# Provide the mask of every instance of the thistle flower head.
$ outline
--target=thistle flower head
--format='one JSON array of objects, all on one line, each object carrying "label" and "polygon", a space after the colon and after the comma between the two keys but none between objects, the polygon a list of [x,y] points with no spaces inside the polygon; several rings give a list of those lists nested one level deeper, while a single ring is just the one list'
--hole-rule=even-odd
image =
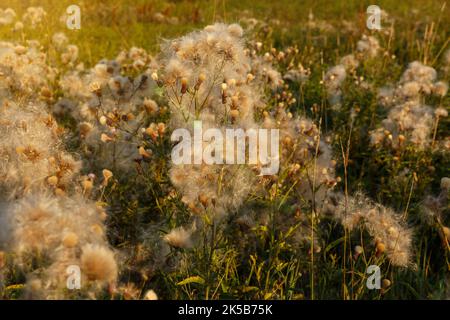
[{"label": "thistle flower head", "polygon": [[405,267],[411,266],[412,246],[412,231],[402,221],[400,216],[391,209],[378,204],[374,203],[361,193],[357,193],[347,200],[343,197],[334,210],[334,215],[348,230],[353,230],[358,227],[364,227],[375,241],[376,250],[378,255],[385,254],[391,263],[396,266]]}]

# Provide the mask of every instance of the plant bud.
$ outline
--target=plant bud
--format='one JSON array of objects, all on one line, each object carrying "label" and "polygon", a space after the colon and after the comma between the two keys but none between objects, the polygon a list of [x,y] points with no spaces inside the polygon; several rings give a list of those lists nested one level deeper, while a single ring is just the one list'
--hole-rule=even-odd
[{"label": "plant bud", "polygon": [[389,288],[391,285],[391,281],[388,279],[383,279],[382,282],[382,288],[385,289]]},{"label": "plant bud", "polygon": [[200,74],[199,75],[197,81],[194,88],[196,89],[194,90],[198,90],[203,82],[205,81],[206,77],[206,75],[202,73]]},{"label": "plant bud", "polygon": [[150,151],[145,150],[145,148],[141,146],[140,148],[139,146],[139,154],[145,158],[150,158],[152,156],[152,152]]},{"label": "plant bud", "polygon": [[188,79],[184,77],[181,80],[181,93],[184,94],[187,92],[188,83]]},{"label": "plant bud", "polygon": [[200,194],[198,198],[199,202],[205,207],[209,206],[208,205],[208,197],[206,195],[202,194]]},{"label": "plant bud", "polygon": [[383,243],[379,242],[376,246],[376,256],[378,257],[385,252],[385,245]]}]

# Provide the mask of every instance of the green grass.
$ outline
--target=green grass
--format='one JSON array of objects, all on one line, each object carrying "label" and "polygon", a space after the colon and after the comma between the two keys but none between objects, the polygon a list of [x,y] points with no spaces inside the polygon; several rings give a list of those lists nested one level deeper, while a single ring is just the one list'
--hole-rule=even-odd
[{"label": "green grass", "polygon": [[[305,25],[308,20],[308,15],[311,11],[317,19],[321,19],[332,25],[340,25],[344,20],[354,22],[360,33],[366,31],[366,9],[371,1],[334,1],[332,5],[327,1],[265,1],[238,0],[192,1],[145,1],[117,0],[109,2],[94,1],[46,0],[39,1],[23,0],[6,0],[0,6],[4,8],[11,7],[17,10],[19,16],[29,5],[42,6],[48,13],[45,26],[33,33],[43,40],[47,38],[57,31],[65,31],[71,40],[80,47],[81,60],[91,65],[103,58],[113,58],[120,49],[126,49],[132,46],[142,47],[151,52],[157,52],[162,39],[175,37],[217,21],[230,23],[239,22],[246,18],[255,18],[267,22],[273,30],[273,43],[282,47],[296,43],[301,48],[309,46],[322,50],[325,59],[331,61],[354,46],[358,38],[347,39],[337,27],[332,34],[312,34],[305,31]],[[398,40],[393,43],[396,53],[401,60],[410,61],[417,59],[416,43],[426,24],[440,20],[436,27],[438,34],[432,51],[436,55],[448,38],[448,26],[450,22],[450,4],[441,10],[444,2],[420,0],[406,1],[385,1],[377,2],[381,8],[397,19],[394,24],[398,34]],[[72,4],[77,4],[81,7],[82,25],[81,30],[72,31],[67,30],[59,18],[64,14],[67,7]],[[157,23],[151,18],[157,12],[163,12],[179,20],[179,24]],[[5,37],[15,37],[11,33]],[[341,45],[337,47],[337,40]]]}]

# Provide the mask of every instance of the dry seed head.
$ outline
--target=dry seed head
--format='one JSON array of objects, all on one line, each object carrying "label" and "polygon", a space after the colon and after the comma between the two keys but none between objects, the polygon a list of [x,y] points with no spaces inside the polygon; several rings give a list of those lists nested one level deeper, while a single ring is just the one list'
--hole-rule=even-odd
[{"label": "dry seed head", "polygon": [[198,198],[199,202],[205,207],[209,206],[208,205],[208,197],[206,195],[202,194],[200,194]]},{"label": "dry seed head", "polygon": [[225,92],[226,91],[228,86],[227,85],[226,83],[222,83],[221,86],[222,91]]},{"label": "dry seed head", "polygon": [[237,24],[232,24],[228,26],[228,32],[233,36],[237,38],[239,38],[243,36],[243,30],[241,26]]},{"label": "dry seed head", "polygon": [[157,112],[159,108],[158,107],[157,103],[153,100],[151,99],[145,98],[143,104],[147,112],[151,114]]},{"label": "dry seed head", "polygon": [[79,128],[80,134],[85,137],[93,128],[93,126],[89,123],[85,122],[81,122],[83,123],[80,123]]},{"label": "dry seed head", "polygon": [[185,77],[184,76],[181,80],[181,93],[184,94],[187,92],[188,79]]},{"label": "dry seed head", "polygon": [[21,146],[19,146],[15,148],[16,153],[19,154],[23,154],[25,151],[25,147]]},{"label": "dry seed head", "polygon": [[115,140],[104,133],[102,133],[101,136],[101,141],[105,143]]},{"label": "dry seed head", "polygon": [[206,75],[204,73],[200,73],[198,77],[198,81],[201,83],[205,81],[206,79]]},{"label": "dry seed head", "polygon": [[441,189],[446,190],[450,190],[450,178],[446,177],[443,177],[441,180],[440,185]]},{"label": "dry seed head", "polygon": [[239,100],[239,97],[237,95],[233,95],[231,98],[232,104],[232,108],[235,109],[237,108]]},{"label": "dry seed head", "polygon": [[58,183],[58,177],[54,176],[49,177],[47,179],[47,183],[52,186],[56,186]]},{"label": "dry seed head", "polygon": [[228,80],[227,81],[227,85],[231,87],[235,86],[236,84],[236,79],[232,78]]},{"label": "dry seed head", "polygon": [[113,174],[110,170],[106,169],[103,169],[102,173],[105,180],[109,180],[113,175]]},{"label": "dry seed head", "polygon": [[65,191],[64,190],[60,188],[56,188],[54,192],[56,196],[57,196],[61,197],[66,195]]},{"label": "dry seed head", "polygon": [[450,228],[449,228],[445,226],[443,226],[442,229],[442,233],[443,235],[446,239],[448,242],[450,239]]},{"label": "dry seed head", "polygon": [[106,125],[107,123],[107,118],[105,116],[101,116],[99,119],[99,123],[102,125]]},{"label": "dry seed head", "polygon": [[0,251],[0,269],[4,267],[6,263],[6,259],[5,254],[3,251]]},{"label": "dry seed head", "polygon": [[165,133],[166,129],[165,124],[161,122],[157,124],[158,131],[159,135],[163,135]]},{"label": "dry seed head", "polygon": [[99,211],[99,216],[101,221],[105,221],[107,218],[107,214],[104,210],[100,210],[102,211]]},{"label": "dry seed head", "polygon": [[29,281],[27,285],[29,286],[31,291],[37,292],[41,290],[42,288],[42,284],[41,280],[37,279],[31,279],[33,280]]},{"label": "dry seed head", "polygon": [[358,245],[356,247],[355,245],[354,252],[355,250],[355,254],[359,255],[363,253],[363,247]]},{"label": "dry seed head", "polygon": [[93,224],[91,227],[92,232],[93,232],[98,235],[101,236],[104,234],[103,228],[98,224]]},{"label": "dry seed head", "polygon": [[81,268],[83,273],[87,276],[89,280],[107,281],[107,282],[115,280],[117,277],[117,266],[114,257],[114,253],[108,249],[104,247],[97,245],[87,245],[82,248],[81,263]]},{"label": "dry seed head", "polygon": [[288,136],[286,136],[283,140],[283,144],[287,146],[290,146],[292,143],[292,138]]},{"label": "dry seed head", "polygon": [[144,298],[144,300],[158,300],[157,294],[152,290],[148,290],[145,295]]},{"label": "dry seed head", "polygon": [[94,93],[99,93],[101,89],[101,87],[100,83],[96,82],[92,82],[89,86],[89,90]]},{"label": "dry seed head", "polygon": [[235,109],[230,111],[230,115],[233,119],[237,119],[239,116],[239,111]]},{"label": "dry seed head", "polygon": [[444,108],[440,107],[436,109],[435,112],[436,117],[440,117],[444,118],[448,116],[448,111]]},{"label": "dry seed head", "polygon": [[207,76],[203,73],[200,73],[198,77],[197,81],[195,85],[195,90],[198,90],[203,82],[205,81],[206,77]]},{"label": "dry seed head", "polygon": [[42,88],[40,93],[42,97],[46,98],[50,98],[52,96],[52,92],[50,91],[48,87],[44,87]]},{"label": "dry seed head", "polygon": [[68,232],[68,233],[64,235],[62,242],[65,248],[72,248],[76,246],[77,245],[79,240],[78,236],[74,233],[72,232]]},{"label": "dry seed head", "polygon": [[15,47],[14,50],[16,54],[21,55],[26,53],[27,52],[27,48],[23,46],[19,45]]},{"label": "dry seed head", "polygon": [[164,236],[164,239],[170,246],[178,248],[188,248],[192,247],[191,233],[183,228],[184,227],[177,227],[179,228],[172,229],[169,233]]},{"label": "dry seed head", "polygon": [[391,285],[391,281],[388,279],[383,279],[382,282],[382,288],[385,289],[389,288]]},{"label": "dry seed head", "polygon": [[93,181],[89,179],[84,179],[82,182],[82,186],[85,193],[90,193],[91,189],[92,191],[93,185]]},{"label": "dry seed head", "polygon": [[380,255],[385,252],[385,245],[383,243],[379,242],[378,242],[376,246],[376,251],[377,255]]}]

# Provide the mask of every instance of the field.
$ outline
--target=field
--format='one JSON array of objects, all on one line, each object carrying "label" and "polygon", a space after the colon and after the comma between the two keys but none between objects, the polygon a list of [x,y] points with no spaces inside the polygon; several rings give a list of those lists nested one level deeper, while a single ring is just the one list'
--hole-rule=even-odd
[{"label": "field", "polygon": [[[3,0],[0,5],[0,299],[233,299],[298,300],[337,299],[341,300],[450,299],[450,135],[448,83],[450,79],[450,4],[439,0],[377,1],[381,29],[368,27],[370,1],[136,0],[97,1]],[[240,154],[238,140],[219,140],[230,128],[247,133],[241,146],[249,147]],[[252,129],[260,133],[254,144],[256,160],[252,162]],[[196,144],[197,123],[202,123],[203,139]],[[79,8],[80,20],[67,7]],[[277,134],[269,139],[261,136],[262,132]],[[180,154],[181,141],[189,142]],[[277,172],[264,173],[269,165]],[[234,162],[224,161],[229,153]]]}]

